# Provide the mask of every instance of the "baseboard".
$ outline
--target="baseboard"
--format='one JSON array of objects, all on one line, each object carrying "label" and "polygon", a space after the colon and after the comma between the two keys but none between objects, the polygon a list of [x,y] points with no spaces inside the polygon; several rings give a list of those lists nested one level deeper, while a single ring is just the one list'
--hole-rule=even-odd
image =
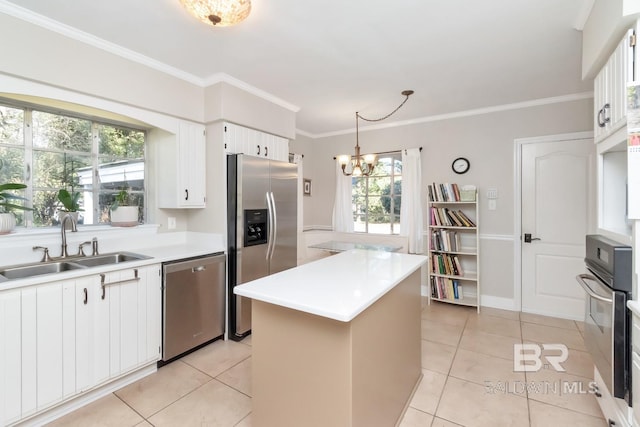
[{"label": "baseboard", "polygon": [[157,371],[157,365],[155,361],[153,363],[128,374],[115,380],[63,403],[30,418],[19,422],[20,427],[35,426],[41,426],[49,423],[82,407],[111,393]]},{"label": "baseboard", "polygon": [[480,301],[481,307],[487,307],[500,309],[512,311],[520,311],[517,302],[512,298],[507,298],[499,297],[488,295],[481,295]]}]

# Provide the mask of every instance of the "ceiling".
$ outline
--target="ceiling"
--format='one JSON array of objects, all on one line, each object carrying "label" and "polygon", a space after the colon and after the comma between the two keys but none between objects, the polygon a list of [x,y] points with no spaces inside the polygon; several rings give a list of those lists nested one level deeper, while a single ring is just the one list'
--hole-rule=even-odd
[{"label": "ceiling", "polygon": [[117,50],[128,49],[143,62],[160,64],[168,72],[204,86],[222,73],[298,108],[296,124],[301,133],[316,137],[349,131],[355,127],[355,111],[372,118],[387,114],[402,101],[401,91],[408,88],[415,91],[406,105],[387,122],[415,121],[439,115],[568,95],[583,94],[592,90],[592,81],[581,81],[581,52],[582,34],[580,30],[594,0],[350,0],[303,1],[299,0],[252,0],[252,12],[245,21],[235,27],[210,27],[189,16],[177,0],[134,0],[84,1],[0,0],[5,6],[12,3],[47,18],[38,21],[69,26],[67,34],[84,32],[111,43]]}]

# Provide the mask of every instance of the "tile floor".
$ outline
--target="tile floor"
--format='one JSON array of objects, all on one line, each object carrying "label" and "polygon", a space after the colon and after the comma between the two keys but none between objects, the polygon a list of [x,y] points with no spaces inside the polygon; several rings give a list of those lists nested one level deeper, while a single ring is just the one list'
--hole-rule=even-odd
[{"label": "tile floor", "polygon": [[[502,426],[532,427],[607,426],[594,396],[586,392],[593,370],[591,359],[585,351],[580,322],[486,308],[478,315],[475,309],[435,302],[423,310],[422,319],[423,378],[401,423],[401,427]],[[242,342],[218,341],[160,369],[154,374],[143,379],[57,420],[51,426],[196,426],[251,427],[251,337]],[[547,366],[537,372],[513,372],[513,350],[516,343],[564,343],[569,349],[569,357],[563,365],[567,372],[560,373]],[[564,384],[568,384],[576,393],[563,393]]]}]

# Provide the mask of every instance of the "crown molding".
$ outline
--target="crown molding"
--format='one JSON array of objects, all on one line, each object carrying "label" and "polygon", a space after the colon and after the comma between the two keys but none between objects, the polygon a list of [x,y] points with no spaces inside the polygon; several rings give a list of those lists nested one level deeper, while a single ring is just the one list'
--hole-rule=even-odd
[{"label": "crown molding", "polygon": [[[391,128],[411,125],[430,122],[440,121],[505,111],[569,102],[593,98],[593,91],[590,91],[560,96],[544,98],[520,102],[481,108],[430,116],[402,121],[359,127],[359,132],[363,132]],[[296,130],[296,132],[307,137],[314,139],[351,134],[355,133],[355,128],[318,134],[313,134],[300,130]]]},{"label": "crown molding", "polygon": [[225,73],[220,72],[212,75],[204,79],[204,85],[208,86],[222,82],[226,83],[273,103],[293,112],[297,113],[301,108],[258,88]]},{"label": "crown molding", "polygon": [[224,82],[265,100],[297,113],[300,108],[236,78],[223,73],[218,73],[206,78],[201,78],[121,46],[34,12],[5,0],[0,0],[0,13],[5,14],[72,39],[140,64],[195,85],[203,88],[219,82]]}]

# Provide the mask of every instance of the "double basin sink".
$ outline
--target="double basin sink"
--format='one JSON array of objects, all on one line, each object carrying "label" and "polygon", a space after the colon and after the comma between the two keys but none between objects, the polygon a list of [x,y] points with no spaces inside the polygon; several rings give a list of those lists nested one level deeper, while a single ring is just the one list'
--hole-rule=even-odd
[{"label": "double basin sink", "polygon": [[128,252],[118,252],[93,256],[81,257],[72,257],[61,260],[20,265],[2,268],[0,268],[0,282],[11,280],[27,278],[40,275],[50,274],[93,267],[118,264],[124,262],[141,260],[151,258],[147,256]]}]

